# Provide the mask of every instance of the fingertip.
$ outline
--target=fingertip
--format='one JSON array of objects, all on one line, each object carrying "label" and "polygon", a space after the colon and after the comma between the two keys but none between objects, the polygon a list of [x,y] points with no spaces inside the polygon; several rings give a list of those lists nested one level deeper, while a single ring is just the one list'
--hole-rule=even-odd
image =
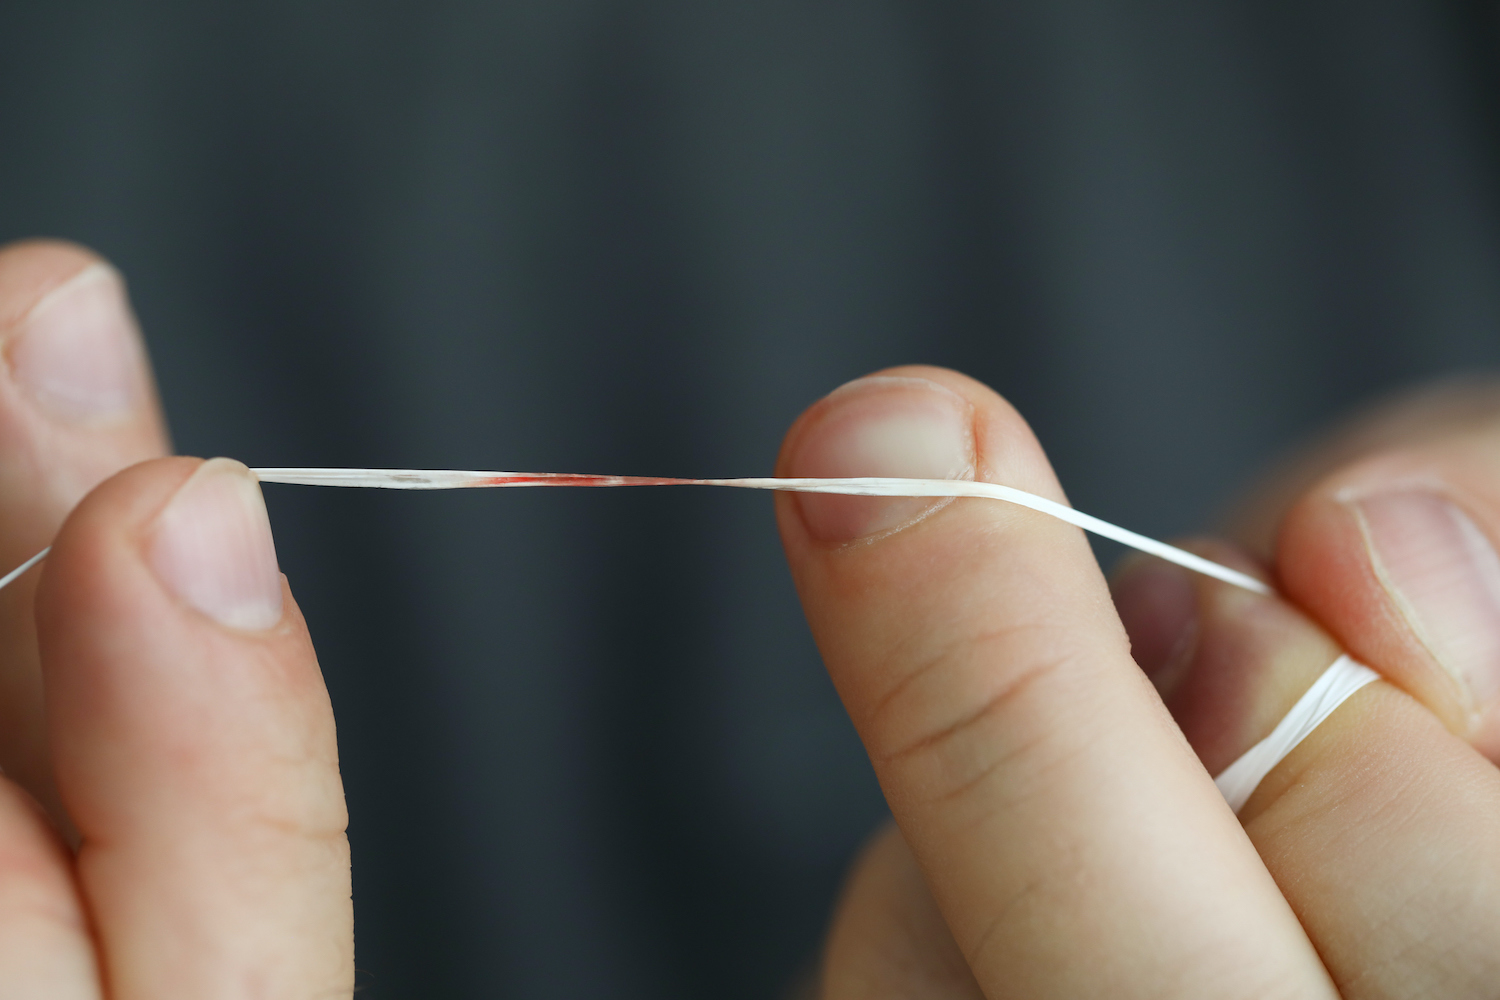
[{"label": "fingertip", "polygon": [[[981,382],[948,369],[920,364],[884,369],[843,384],[804,410],[786,434],[777,462],[776,476],[817,478],[878,477],[997,481],[1059,500],[1064,498],[1044,453],[1025,419],[1000,395]],[[877,539],[912,526],[951,502],[941,498],[880,498],[831,495],[793,494],[778,497],[779,510],[794,516],[798,539],[825,546]]]},{"label": "fingertip", "polygon": [[228,459],[214,459],[200,465],[156,517],[147,550],[147,561],[161,582],[181,600],[225,626],[253,631],[271,628],[282,618],[282,582],[268,515],[256,477],[242,464]]},{"label": "fingertip", "polygon": [[52,544],[52,550],[44,564],[38,587],[36,609],[39,626],[70,612],[73,604],[115,584],[111,576],[115,570],[120,546],[139,551],[145,542],[145,533],[155,514],[163,508],[176,490],[202,465],[204,460],[183,455],[144,461],[116,473],[85,495],[67,517]]},{"label": "fingertip", "polygon": [[92,251],[60,241],[26,241],[0,249],[0,470],[12,532],[0,533],[0,548],[10,540],[6,535],[52,534],[65,512],[95,485],[124,466],[166,451],[166,433],[144,344],[120,273]]},{"label": "fingertip", "polygon": [[1396,450],[1370,456],[1327,475],[1289,507],[1276,539],[1277,568],[1287,596],[1330,630],[1349,652],[1432,710],[1451,731],[1474,740],[1489,756],[1500,756],[1500,723],[1496,719],[1495,685],[1500,662],[1500,566],[1486,532],[1477,524],[1495,519],[1482,513],[1484,506],[1442,462],[1421,451]]},{"label": "fingertip", "polygon": [[345,989],[352,966],[347,827],[331,705],[305,626],[275,562],[257,486],[239,462],[176,458],[141,463],[113,477],[87,496],[62,528],[38,606],[50,745],[63,799],[83,838],[78,865],[101,929],[113,996],[209,995],[225,981],[252,974],[278,997],[327,985],[331,996]]},{"label": "fingertip", "polygon": [[87,248],[67,241],[52,239],[25,239],[0,246],[0,330],[6,330],[28,314],[43,298],[90,267],[107,264],[100,256]]},{"label": "fingertip", "polygon": [[[785,476],[797,478],[893,477],[923,479],[971,479],[975,470],[974,409],[967,400],[938,383],[924,378],[881,374],[846,383],[813,406],[798,426],[794,443],[789,444],[783,465]],[[946,501],[919,497],[864,497],[794,493],[792,501],[811,539],[826,545],[838,545],[895,531],[922,518]]]},{"label": "fingertip", "polygon": [[[37,591],[37,618],[55,750],[64,771],[72,763],[74,777],[92,783],[100,735],[121,729],[148,734],[145,741],[255,740],[266,713],[310,697],[317,712],[326,712],[327,700],[306,630],[274,562],[274,548],[256,484],[239,482],[250,474],[237,462],[176,457],[141,462],[109,479],[83,499],[60,531]],[[210,710],[188,708],[206,697],[214,700]],[[203,727],[220,727],[209,737]]]}]

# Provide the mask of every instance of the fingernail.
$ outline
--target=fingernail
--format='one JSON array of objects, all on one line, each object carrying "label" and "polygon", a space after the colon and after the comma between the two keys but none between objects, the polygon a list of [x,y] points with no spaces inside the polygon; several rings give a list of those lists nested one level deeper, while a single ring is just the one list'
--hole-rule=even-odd
[{"label": "fingernail", "polygon": [[143,395],[143,366],[137,332],[118,273],[105,264],[94,264],[45,296],[24,319],[8,354],[14,379],[46,412],[67,421],[89,421],[130,413]]},{"label": "fingernail", "polygon": [[[971,408],[965,400],[944,387],[924,379],[903,377],[870,377],[847,384],[824,399],[804,429],[788,462],[787,475],[794,477],[896,477],[950,479],[972,478],[975,463]],[[887,498],[794,494],[809,533],[822,541],[839,543],[888,532],[914,522],[947,501],[928,498]]]},{"label": "fingernail", "polygon": [[1186,570],[1153,558],[1143,556],[1131,559],[1114,580],[1111,588],[1117,611],[1130,639],[1132,655],[1143,671],[1163,691],[1173,685],[1190,660],[1197,632],[1197,603],[1195,587]]},{"label": "fingernail", "polygon": [[203,464],[178,491],[158,518],[147,558],[160,579],[178,598],[226,626],[249,630],[267,629],[281,620],[282,586],[270,524],[257,480],[242,464],[226,459],[213,459]]},{"label": "fingernail", "polygon": [[1500,695],[1500,559],[1488,538],[1462,509],[1434,492],[1404,491],[1362,497],[1354,502],[1377,576],[1417,636],[1439,663],[1464,687],[1478,710]]}]

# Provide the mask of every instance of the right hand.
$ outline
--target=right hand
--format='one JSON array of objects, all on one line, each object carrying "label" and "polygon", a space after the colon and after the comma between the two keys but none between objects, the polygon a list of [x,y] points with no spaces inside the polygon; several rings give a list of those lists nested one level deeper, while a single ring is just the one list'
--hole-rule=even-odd
[{"label": "right hand", "polygon": [[[834,918],[820,979],[823,998],[1133,997],[1496,997],[1500,975],[1500,770],[1500,588],[1500,563],[1484,543],[1500,531],[1500,393],[1488,386],[1455,403],[1422,402],[1380,417],[1305,460],[1262,495],[1238,537],[1266,563],[1226,543],[1199,543],[1204,555],[1274,576],[1285,597],[1259,597],[1151,560],[1133,560],[1117,584],[1119,612],[1080,532],[1028,511],[975,500],[933,504],[827,496],[778,498],[784,543],[817,641],[874,764],[895,818],[858,859]],[[1063,499],[1043,453],[1019,415],[989,389],[951,371],[905,367],[848,385],[811,408],[787,435],[779,476],[976,476]],[[1209,779],[1267,733],[1343,647],[1386,677],[1352,697],[1267,777],[1236,820]]]}]

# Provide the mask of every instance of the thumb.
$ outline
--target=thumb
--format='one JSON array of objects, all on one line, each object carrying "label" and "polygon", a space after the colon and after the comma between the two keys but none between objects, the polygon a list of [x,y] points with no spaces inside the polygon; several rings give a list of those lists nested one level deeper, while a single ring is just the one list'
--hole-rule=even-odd
[{"label": "thumb", "polygon": [[82,838],[76,861],[113,1000],[237,995],[276,998],[349,995],[354,974],[345,807],[338,773],[333,714],[306,628],[279,571],[266,512],[255,477],[236,461],[174,458],[142,463],[113,477],[88,495],[64,525],[45,570],[37,605],[51,744],[61,794]]}]

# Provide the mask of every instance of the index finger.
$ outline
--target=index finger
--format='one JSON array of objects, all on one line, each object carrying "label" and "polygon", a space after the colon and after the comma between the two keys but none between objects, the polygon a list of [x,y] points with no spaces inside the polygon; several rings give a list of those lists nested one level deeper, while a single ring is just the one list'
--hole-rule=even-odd
[{"label": "index finger", "polygon": [[[976,977],[990,997],[1335,995],[1317,955],[1241,829],[1134,662],[1101,574],[1080,531],[1031,512],[987,501],[940,502],[802,495],[777,498],[783,539],[800,594],[825,661],[867,749],[888,800]],[[1062,492],[1028,426],[999,396],[972,380],[935,368],[900,368],[845,386],[811,408],[787,436],[778,473],[785,476],[981,477],[1061,500]]]},{"label": "index finger", "polygon": [[[95,255],[75,245],[51,241],[31,241],[0,248],[0,345],[5,362],[0,373],[0,567],[8,571],[51,543],[66,515],[90,488],[119,470],[167,451],[166,435],[145,352],[119,273]],[[37,575],[34,571],[0,592],[0,767],[56,812],[42,729],[41,686],[32,609]]]}]

